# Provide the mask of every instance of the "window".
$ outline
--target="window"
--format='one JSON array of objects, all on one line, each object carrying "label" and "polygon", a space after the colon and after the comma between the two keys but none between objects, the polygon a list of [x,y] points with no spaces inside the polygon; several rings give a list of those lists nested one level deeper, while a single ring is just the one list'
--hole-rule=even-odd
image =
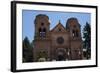
[{"label": "window", "polygon": [[44,23],[41,23],[42,26],[44,26]]},{"label": "window", "polygon": [[60,27],[58,30],[59,31],[61,31]]},{"label": "window", "polygon": [[72,33],[73,38],[74,37],[78,37],[79,35],[77,30],[73,30]]},{"label": "window", "polygon": [[43,31],[41,30],[43,29],[39,28],[39,32]]},{"label": "window", "polygon": [[43,38],[46,36],[46,28],[39,28],[39,36]]},{"label": "window", "polygon": [[78,31],[76,31],[75,35],[76,33],[76,37],[80,36],[78,35]]},{"label": "window", "polygon": [[63,37],[58,37],[57,40],[58,45],[59,44],[63,44],[64,42],[64,41]]},{"label": "window", "polygon": [[43,32],[46,32],[46,28],[43,28]]},{"label": "window", "polygon": [[72,26],[75,28],[76,28],[76,25]]},{"label": "window", "polygon": [[44,38],[46,35],[46,33],[44,32],[40,32],[40,37]]},{"label": "window", "polygon": [[47,57],[47,53],[48,52],[44,51],[41,50],[38,54],[38,56],[37,57],[39,62],[43,62],[46,61]]},{"label": "window", "polygon": [[75,37],[75,31],[73,30],[72,32],[72,36]]}]

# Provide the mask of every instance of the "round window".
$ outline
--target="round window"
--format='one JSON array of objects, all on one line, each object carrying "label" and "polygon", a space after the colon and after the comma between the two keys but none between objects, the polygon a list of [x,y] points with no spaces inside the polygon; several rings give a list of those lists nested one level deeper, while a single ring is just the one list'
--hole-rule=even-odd
[{"label": "round window", "polygon": [[59,44],[63,44],[64,42],[64,41],[63,37],[58,37],[57,40],[58,45]]}]

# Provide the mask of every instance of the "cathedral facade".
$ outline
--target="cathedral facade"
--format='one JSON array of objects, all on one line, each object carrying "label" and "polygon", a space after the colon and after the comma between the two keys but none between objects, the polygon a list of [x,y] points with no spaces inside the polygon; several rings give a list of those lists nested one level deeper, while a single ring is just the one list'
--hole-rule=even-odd
[{"label": "cathedral facade", "polygon": [[35,27],[34,46],[33,44],[34,49],[33,47],[33,52],[34,60],[35,62],[40,61],[41,58],[45,59],[45,61],[51,61],[55,60],[57,61],[72,60],[81,60],[83,57],[82,43],[81,30],[80,25],[77,19],[75,18],[69,18],[66,23],[66,28],[64,27],[60,21],[58,21],[57,25],[52,29],[50,31],[50,24],[53,24],[48,21],[50,21],[48,16],[43,14],[38,14],[40,15],[37,15],[34,21]]}]

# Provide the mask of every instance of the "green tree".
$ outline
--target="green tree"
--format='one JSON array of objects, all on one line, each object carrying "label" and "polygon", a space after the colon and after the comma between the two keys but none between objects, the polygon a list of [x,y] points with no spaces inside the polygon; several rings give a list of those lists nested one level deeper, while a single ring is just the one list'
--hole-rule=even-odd
[{"label": "green tree", "polygon": [[29,41],[28,38],[29,37],[25,37],[23,41],[23,62],[33,62],[33,50],[32,46]]},{"label": "green tree", "polygon": [[86,24],[83,29],[83,40],[84,38],[83,43],[83,48],[87,49],[86,50],[86,54],[85,54],[87,59],[89,59],[91,56],[91,27],[89,23],[87,21]]}]

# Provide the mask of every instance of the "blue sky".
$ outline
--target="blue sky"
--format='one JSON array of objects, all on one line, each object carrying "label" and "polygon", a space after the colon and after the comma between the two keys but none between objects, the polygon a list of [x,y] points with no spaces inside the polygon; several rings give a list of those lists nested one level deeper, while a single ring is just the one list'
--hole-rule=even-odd
[{"label": "blue sky", "polygon": [[22,36],[22,40],[23,39],[27,36],[30,41],[31,42],[34,38],[34,24],[35,26],[34,22],[36,15],[40,14],[44,14],[48,16],[51,23],[50,24],[50,29],[54,28],[57,24],[59,21],[60,19],[60,21],[63,25],[65,28],[67,20],[67,19],[73,17],[77,18],[80,24],[82,29],[83,29],[83,27],[86,23],[86,22],[90,23],[91,22],[90,18],[91,20],[91,14],[89,13],[84,13],[70,12],[62,12],[48,11],[43,11],[29,10],[23,10],[22,13],[22,26],[23,24],[22,29],[22,34],[23,32]]}]

